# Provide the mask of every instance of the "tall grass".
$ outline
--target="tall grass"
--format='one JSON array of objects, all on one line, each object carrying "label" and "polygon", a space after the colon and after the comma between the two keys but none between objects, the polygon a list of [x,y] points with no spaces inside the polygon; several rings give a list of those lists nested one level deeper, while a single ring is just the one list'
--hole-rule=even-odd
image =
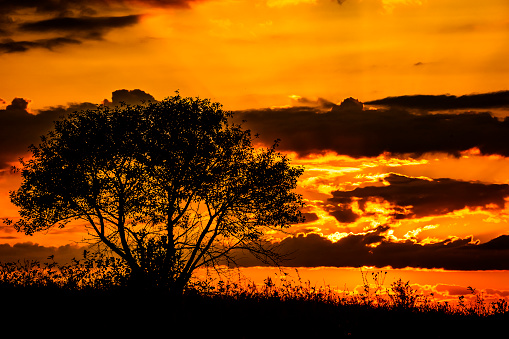
[{"label": "tall grass", "polygon": [[117,258],[102,255],[85,251],[82,259],[78,260],[73,258],[71,263],[61,265],[54,261],[52,256],[48,257],[46,262],[32,261],[25,260],[16,262],[0,263],[0,288],[26,288],[55,289],[69,291],[98,290],[105,291],[121,287],[126,287],[128,282],[130,271],[129,267],[121,260]]},{"label": "tall grass", "polygon": [[[281,272],[279,280],[267,277],[261,285],[244,278],[230,279],[206,277],[193,279],[185,291],[185,295],[226,301],[275,302],[293,302],[317,304],[335,307],[358,307],[386,311],[392,310],[422,313],[437,312],[442,314],[484,317],[509,314],[509,304],[503,299],[487,303],[483,293],[469,286],[470,298],[461,295],[455,303],[437,301],[432,293],[427,295],[412,288],[409,281],[399,279],[385,287],[386,271],[368,273],[360,271],[363,283],[361,291],[338,291],[329,285],[321,286],[312,285],[310,281],[303,281],[296,269],[296,279],[285,272]],[[119,259],[85,252],[82,260],[73,259],[70,264],[60,265],[50,257],[43,263],[36,261],[22,261],[6,263],[0,263],[0,291],[11,289],[28,289],[70,291],[109,291],[128,287],[130,271],[128,266]]]},{"label": "tall grass", "polygon": [[256,284],[252,281],[239,279],[235,280],[206,278],[193,280],[189,287],[188,292],[197,293],[203,296],[233,300],[254,300],[258,301],[275,300],[283,302],[290,301],[296,301],[310,303],[317,303],[334,306],[357,306],[386,311],[392,310],[428,313],[432,312],[453,315],[463,315],[484,317],[494,315],[509,314],[509,304],[505,299],[489,302],[485,299],[484,294],[471,287],[468,288],[471,294],[468,298],[463,295],[459,297],[456,303],[436,300],[433,293],[425,294],[412,287],[409,281],[397,280],[388,286],[384,285],[387,272],[382,271],[369,273],[360,271],[363,283],[361,292],[336,290],[329,285],[321,286],[312,285],[310,281],[302,281],[297,270],[295,270],[297,279],[292,279],[288,273],[281,272],[280,279],[273,279],[269,276],[265,279],[263,284]]}]

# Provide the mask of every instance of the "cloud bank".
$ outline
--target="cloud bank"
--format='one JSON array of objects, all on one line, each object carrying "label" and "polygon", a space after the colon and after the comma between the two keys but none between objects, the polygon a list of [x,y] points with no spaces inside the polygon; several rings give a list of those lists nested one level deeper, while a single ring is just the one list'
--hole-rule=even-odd
[{"label": "cloud bank", "polygon": [[19,243],[12,246],[8,244],[0,244],[0,263],[10,263],[17,262],[19,259],[22,263],[24,260],[31,261],[47,262],[49,256],[54,256],[54,261],[60,264],[70,263],[73,258],[80,260],[83,256],[83,251],[88,248],[71,245],[67,245],[58,247],[51,247],[43,246],[29,242],[24,243]]},{"label": "cloud bank", "polygon": [[477,208],[492,210],[496,209],[500,210],[505,208],[505,198],[509,197],[509,184],[486,184],[478,182],[468,182],[449,179],[427,179],[413,178],[390,173],[384,180],[387,185],[381,186],[371,186],[355,189],[351,191],[332,191],[332,197],[328,200],[329,209],[329,213],[340,222],[352,222],[361,216],[352,211],[352,204],[356,204],[363,213],[368,202],[378,198],[382,199],[390,203],[394,209],[392,217],[395,219],[418,218],[429,216],[443,215],[466,208],[473,210]]},{"label": "cloud bank", "polygon": [[509,133],[509,118],[499,119],[488,112],[474,112],[430,114],[426,112],[416,112],[400,108],[388,108],[375,110],[363,108],[362,103],[350,97],[338,105],[328,103],[320,107],[300,106],[284,108],[247,110],[237,112],[237,121],[246,120],[245,126],[259,133],[261,142],[270,144],[277,139],[281,139],[280,146],[282,150],[295,152],[301,156],[330,151],[353,157],[373,157],[386,153],[419,156],[426,153],[441,152],[459,156],[461,152],[477,147],[485,155],[496,154],[509,157],[509,144],[506,137]]},{"label": "cloud bank", "polygon": [[[422,245],[411,241],[395,242],[387,240],[384,234],[389,228],[385,226],[381,226],[374,230],[361,234],[353,234],[334,242],[318,234],[299,235],[286,238],[276,245],[279,251],[288,256],[282,266],[293,267],[316,267],[320,266],[337,267],[361,267],[365,266],[403,268],[409,267],[418,268],[455,270],[509,270],[509,236],[501,236],[481,245],[472,242],[470,237],[462,239],[452,238],[437,243]],[[236,263],[242,266],[259,266],[261,263],[247,253],[239,253],[240,260]]]},{"label": "cloud bank", "polygon": [[[482,244],[477,244],[469,237],[463,239],[453,238],[431,244],[422,245],[411,241],[395,242],[387,240],[384,234],[389,228],[381,225],[376,229],[364,234],[353,234],[334,242],[320,235],[312,233],[305,235],[301,234],[287,238],[276,244],[279,252],[286,255],[283,265],[289,267],[317,267],[321,266],[336,267],[361,267],[365,266],[403,268],[409,267],[418,268],[456,270],[509,270],[509,236],[501,236]],[[48,247],[28,242],[12,245],[0,244],[0,261],[4,263],[22,260],[37,260],[43,262],[52,254],[56,262],[61,263],[70,262],[72,258],[81,259],[83,254],[83,250],[88,248],[71,245],[56,247]],[[237,252],[237,264],[242,267],[258,266],[263,265],[260,261],[246,252]]]},{"label": "cloud bank", "polygon": [[366,102],[366,104],[415,109],[430,110],[470,109],[484,109],[504,107],[509,107],[509,91],[499,91],[499,92],[465,95],[459,97],[452,95],[420,95],[404,96],[390,97]]}]

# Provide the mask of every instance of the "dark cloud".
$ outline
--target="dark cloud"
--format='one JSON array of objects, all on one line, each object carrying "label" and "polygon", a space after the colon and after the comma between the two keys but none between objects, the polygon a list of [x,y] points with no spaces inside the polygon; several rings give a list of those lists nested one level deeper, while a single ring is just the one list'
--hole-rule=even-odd
[{"label": "dark cloud", "polygon": [[306,224],[307,223],[310,223],[319,220],[319,218],[317,214],[315,213],[309,212],[305,212],[301,214],[304,216]]},{"label": "dark cloud", "polygon": [[129,16],[109,17],[59,17],[41,21],[22,23],[19,30],[31,32],[59,32],[69,34],[73,34],[82,37],[92,39],[101,39],[105,32],[115,28],[119,28],[131,26],[139,22],[139,15],[127,15]]},{"label": "dark cloud", "polygon": [[0,42],[0,53],[8,53],[25,52],[34,48],[44,48],[50,50],[58,47],[81,44],[83,40],[89,39],[101,40],[106,32],[112,29],[126,27],[136,24],[139,20],[139,15],[128,15],[130,16],[112,17],[80,17],[76,18],[70,17],[60,17],[40,21],[23,23],[19,27],[20,31],[43,33],[59,33],[64,35],[44,39],[28,40],[14,40],[10,38],[5,39]]},{"label": "dark cloud", "polygon": [[300,104],[306,106],[315,107],[319,107],[325,109],[330,109],[336,106],[336,104],[328,100],[323,98],[319,98],[315,100],[303,97],[296,97],[294,99],[297,104]]},{"label": "dark cloud", "polygon": [[72,45],[81,44],[81,41],[76,39],[71,38],[59,37],[60,38],[44,39],[40,39],[32,41],[15,41],[11,39],[5,39],[0,42],[0,53],[8,53],[25,52],[33,48],[44,48],[49,50],[53,50],[55,48],[64,46],[68,45]]},{"label": "dark cloud", "polygon": [[336,206],[328,209],[329,214],[335,218],[341,223],[351,223],[356,221],[360,216],[354,212],[353,211],[349,206],[350,205],[338,205]]},{"label": "dark cloud", "polygon": [[358,111],[362,111],[364,107],[364,104],[358,100],[354,98],[350,97],[342,101],[340,105],[339,106],[335,105],[331,106],[331,108],[341,112],[348,111],[354,111],[352,112]]},{"label": "dark cloud", "polygon": [[[501,236],[483,245],[474,244],[471,238],[457,239],[449,239],[436,243],[423,245],[411,241],[399,242],[393,242],[385,239],[384,234],[389,228],[383,226],[365,234],[353,234],[341,239],[335,243],[324,237],[313,233],[286,238],[277,244],[279,252],[289,255],[283,265],[290,267],[317,267],[321,266],[340,267],[360,267],[365,266],[403,268],[407,267],[420,268],[438,268],[452,270],[509,270],[509,236]],[[250,266],[261,265],[257,260],[244,253],[243,259],[237,263],[242,266]],[[495,249],[491,247],[491,242],[497,242],[505,244]]]},{"label": "dark cloud", "polygon": [[438,284],[435,286],[435,290],[440,293],[445,293],[452,296],[456,296],[467,295],[471,294],[471,292],[467,287],[455,285],[442,284]]},{"label": "dark cloud", "polygon": [[[7,163],[15,161],[21,156],[27,153],[29,144],[37,144],[40,140],[40,136],[44,135],[53,127],[53,123],[61,117],[75,111],[90,109],[94,109],[98,105],[86,102],[84,103],[75,103],[64,106],[49,107],[38,111],[33,114],[28,112],[29,100],[22,98],[14,98],[11,103],[4,110],[0,110],[0,170],[11,167]],[[112,92],[112,102],[104,99],[104,103],[110,105],[117,105],[123,102],[130,104],[138,104],[144,101],[155,101],[153,96],[139,89],[129,90],[123,89]]]},{"label": "dark cloud", "polygon": [[334,204],[335,208],[329,207],[329,213],[341,222],[350,222],[355,221],[355,214],[350,208],[351,203],[356,201],[360,209],[364,211],[366,203],[376,198],[380,198],[391,203],[395,209],[393,217],[397,219],[408,218],[417,218],[435,215],[442,215],[466,208],[476,208],[503,209],[505,205],[505,198],[509,196],[509,184],[487,184],[476,182],[468,182],[449,179],[437,179],[429,180],[406,177],[391,173],[385,180],[390,185],[386,186],[372,186],[357,188],[351,191],[338,191],[332,192],[333,197],[328,200],[329,205]]},{"label": "dark cloud", "polygon": [[[376,229],[365,234],[353,234],[341,239],[335,243],[324,237],[313,233],[288,237],[275,245],[280,253],[286,254],[287,258],[283,264],[288,267],[317,267],[321,266],[338,267],[360,267],[365,266],[403,268],[407,267],[422,268],[439,268],[451,270],[509,270],[509,236],[501,236],[483,244],[475,244],[471,238],[457,239],[448,239],[437,243],[422,245],[411,241],[399,242],[393,242],[386,240],[384,234],[389,228],[385,226],[381,226]],[[20,260],[38,260],[42,262],[46,261],[48,256],[53,255],[56,262],[61,263],[70,262],[71,258],[81,259],[83,252],[87,247],[68,245],[57,247],[48,247],[28,242],[13,245],[5,244],[0,244],[0,262],[5,263]],[[241,266],[257,266],[262,265],[260,261],[247,253],[238,253],[237,264]],[[494,247],[491,243],[498,243]]]},{"label": "dark cloud", "polygon": [[90,108],[94,108],[97,106],[90,103],[72,104],[67,107],[61,106],[57,107],[53,107],[38,111],[37,114],[32,114],[27,111],[29,101],[22,98],[15,98],[10,105],[7,106],[5,110],[0,110],[0,169],[4,169],[9,167],[8,162],[16,161],[19,157],[27,153],[29,144],[38,144],[40,136],[47,133],[53,126],[53,122],[61,117],[73,111]]},{"label": "dark cloud", "polygon": [[509,296],[509,291],[505,290],[498,290],[487,288],[485,291],[486,294],[494,296],[498,296],[500,298],[505,298]]},{"label": "dark cloud", "polygon": [[11,101],[13,102],[9,105],[7,105],[6,110],[8,111],[17,110],[26,111],[28,107],[29,101],[26,100],[22,98],[15,98]]},{"label": "dark cloud", "polygon": [[88,247],[83,247],[68,245],[57,247],[49,247],[43,246],[29,242],[24,243],[18,243],[14,245],[4,244],[0,244],[0,263],[6,263],[17,262],[19,259],[22,263],[24,260],[31,261],[47,262],[49,256],[53,255],[55,262],[61,264],[70,263],[73,257],[78,260],[83,258],[83,251]]},{"label": "dark cloud", "polygon": [[[459,97],[452,95],[417,95],[405,96],[389,97],[382,99],[366,102],[366,104],[373,105],[380,105],[394,107],[429,110],[469,109],[475,109],[509,107],[509,91],[501,91],[491,93],[464,95]],[[423,65],[420,61],[416,66]]]},{"label": "dark cloud", "polygon": [[123,89],[121,90],[117,90],[112,93],[112,102],[105,101],[106,104],[111,104],[114,106],[118,106],[123,102],[130,105],[135,105],[143,103],[143,102],[156,101],[153,96],[143,91],[138,89],[130,90]]},{"label": "dark cloud", "polygon": [[14,21],[12,18],[5,14],[0,12],[0,36],[6,36],[10,34],[10,30],[13,25],[14,25]]},{"label": "dark cloud", "polygon": [[[0,0],[0,35],[6,38],[0,42],[0,53],[7,53],[26,52],[33,48],[45,48],[51,50],[56,47],[80,43],[88,39],[101,40],[108,31],[138,24],[143,7],[176,7],[187,8],[189,4],[201,0],[90,0],[86,1],[70,0],[18,0],[14,1]],[[19,33],[27,33],[46,34],[48,36],[36,40],[18,39]],[[105,13],[113,13],[116,9],[127,15],[121,16],[104,16]],[[132,14],[135,10],[139,12]],[[136,9],[132,6],[136,4]]]},{"label": "dark cloud", "polygon": [[272,144],[275,139],[281,139],[280,149],[284,151],[293,151],[302,156],[330,151],[354,157],[373,157],[388,152],[394,154],[409,154],[417,156],[430,152],[444,152],[455,155],[477,146],[483,154],[498,154],[509,157],[509,143],[507,139],[509,132],[509,119],[500,120],[489,113],[468,112],[460,114],[431,114],[415,113],[408,110],[395,108],[374,110],[363,108],[362,103],[350,98],[339,105],[335,105],[327,111],[314,107],[305,107],[301,106],[286,108],[248,110],[237,112],[236,119],[246,121],[245,126],[260,134],[260,141],[266,144]]},{"label": "dark cloud", "polygon": [[106,1],[111,3],[128,4],[132,4],[134,3],[154,7],[182,7],[187,8],[192,3],[201,2],[205,0],[108,0]]},{"label": "dark cloud", "polygon": [[0,53],[9,53],[24,52],[30,49],[30,48],[39,47],[39,46],[40,45],[35,42],[31,41],[15,41],[11,39],[5,39],[0,42]]},{"label": "dark cloud", "polygon": [[67,14],[72,11],[78,10],[83,13],[89,13],[92,9],[87,5],[103,2],[105,1],[90,1],[68,0],[15,0],[17,1],[2,0],[0,3],[0,9],[1,13],[14,14],[24,10],[33,10],[38,13]]},{"label": "dark cloud", "polygon": [[117,5],[124,7],[128,7],[134,4],[153,7],[189,7],[189,3],[198,2],[201,0],[83,0],[18,0],[14,1],[8,0],[0,0],[0,13],[13,14],[20,11],[29,9],[33,10],[37,13],[45,13],[67,15],[70,13],[75,13],[83,15],[88,15],[97,13],[97,11],[107,9],[110,7]]}]

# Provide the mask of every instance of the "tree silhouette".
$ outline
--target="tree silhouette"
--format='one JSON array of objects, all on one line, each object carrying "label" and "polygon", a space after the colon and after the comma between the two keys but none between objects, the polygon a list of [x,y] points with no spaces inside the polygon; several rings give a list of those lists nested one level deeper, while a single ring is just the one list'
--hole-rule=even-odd
[{"label": "tree silhouette", "polygon": [[64,228],[71,221],[84,221],[93,240],[102,251],[111,251],[128,263],[134,285],[168,288],[178,295],[182,292],[196,268],[234,262],[240,250],[247,250],[265,262],[282,259],[263,237],[267,229],[281,229],[303,220],[299,209],[302,205],[302,197],[292,191],[304,169],[291,166],[288,158],[275,151],[276,144],[268,149],[254,149],[250,132],[229,121],[233,113],[223,110],[221,104],[197,98],[184,98],[177,94],[161,101],[132,106],[124,104],[113,108],[98,105],[97,109],[75,112],[56,122],[53,130],[43,137],[39,146],[29,146],[32,156],[28,161],[21,160],[22,183],[18,190],[10,192],[11,201],[19,208],[20,219],[14,223],[15,228],[28,234],[54,227]]}]

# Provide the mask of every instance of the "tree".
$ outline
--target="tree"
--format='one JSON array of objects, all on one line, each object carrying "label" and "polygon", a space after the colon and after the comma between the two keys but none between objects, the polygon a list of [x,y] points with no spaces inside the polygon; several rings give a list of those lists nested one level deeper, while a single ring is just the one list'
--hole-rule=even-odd
[{"label": "tree", "polygon": [[276,151],[276,145],[266,149],[254,149],[250,132],[229,121],[233,114],[223,110],[221,104],[197,98],[184,98],[177,94],[161,101],[132,106],[124,104],[114,108],[99,106],[95,109],[75,112],[56,122],[53,130],[43,137],[39,146],[30,145],[31,157],[28,161],[21,160],[22,185],[10,194],[11,201],[19,208],[20,219],[14,223],[15,228],[28,234],[54,227],[62,228],[72,221],[84,221],[93,240],[124,260],[131,269],[133,281],[138,285],[167,288],[180,295],[196,268],[235,262],[237,250],[247,250],[265,262],[276,261],[281,258],[263,239],[268,229],[283,229],[303,220],[300,210],[303,204],[301,196],[293,192],[304,169],[290,165],[289,159]]}]

